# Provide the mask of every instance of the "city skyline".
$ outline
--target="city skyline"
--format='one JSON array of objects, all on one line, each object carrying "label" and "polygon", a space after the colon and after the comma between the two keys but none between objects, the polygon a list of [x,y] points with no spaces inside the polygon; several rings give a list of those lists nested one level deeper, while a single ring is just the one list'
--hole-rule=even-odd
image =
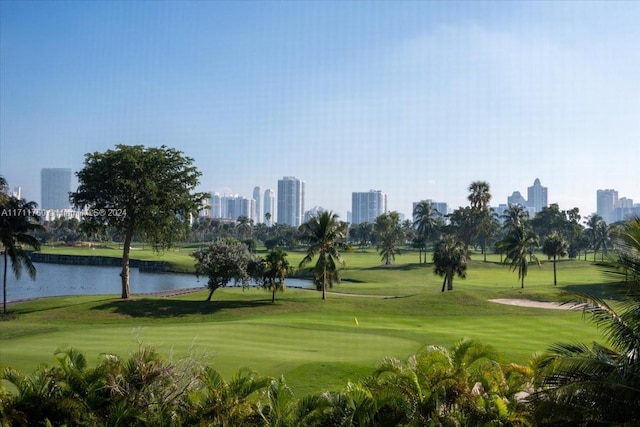
[{"label": "city skyline", "polygon": [[[283,206],[289,203],[291,212],[284,214],[282,218],[278,217],[276,198],[277,192],[268,188],[262,193],[260,185],[254,187],[251,198],[235,192],[221,193],[214,190],[209,191],[208,206],[201,211],[201,215],[215,218],[236,219],[240,216],[245,216],[257,223],[265,222],[269,225],[279,222],[291,225],[303,223],[314,210],[326,210],[320,205],[316,205],[310,210],[305,209],[305,181],[286,176],[278,181],[278,187],[284,189],[286,194],[277,202]],[[624,195],[620,197],[616,189],[597,189],[595,197],[597,207],[595,211],[587,213],[580,211],[582,218],[595,214],[599,215],[608,223],[620,221],[630,214],[640,214],[640,202]],[[326,209],[338,214],[341,219],[354,224],[366,221],[371,222],[377,215],[393,210],[387,208],[387,194],[379,190],[370,190],[366,192],[351,192],[352,204],[350,209],[343,214],[332,209]],[[517,189],[504,200],[498,199],[492,193],[491,208],[501,215],[509,205],[518,204],[526,208],[531,218],[544,207],[551,205],[547,200],[547,187],[542,185],[537,177],[531,186],[527,187],[528,200]],[[428,200],[443,216],[457,208],[450,206],[447,201],[436,201],[427,198],[413,201],[410,208],[406,210],[395,210],[406,219],[411,218],[413,210],[419,201]],[[46,168],[41,170],[41,180],[44,186],[45,174],[59,175],[63,171],[66,178],[71,174],[71,170],[58,168]],[[22,192],[22,187],[13,187],[12,195]],[[361,212],[354,215],[356,204],[362,204]],[[260,211],[271,215],[268,222],[264,216],[258,217]],[[48,192],[61,193],[50,185]],[[569,210],[576,206],[571,207],[559,205],[561,210]],[[284,200],[295,196],[299,199],[292,202]],[[44,209],[61,210],[65,207],[49,208],[40,206]],[[285,183],[293,182],[298,184],[292,186]],[[40,198],[44,200],[45,196],[44,191]],[[292,218],[285,221],[285,217]],[[264,206],[261,210],[258,205]]]},{"label": "city skyline", "polygon": [[597,211],[595,191],[612,188],[635,201],[639,200],[640,83],[636,77],[640,64],[639,4],[631,2],[404,2],[365,2],[235,3],[225,2],[94,3],[72,2],[0,2],[0,171],[12,188],[21,185],[25,199],[40,200],[39,170],[50,166],[81,170],[85,153],[111,149],[117,144],[170,145],[195,159],[195,166],[203,172],[200,190],[249,195],[254,187],[275,188],[279,176],[300,176],[306,181],[307,205],[334,210],[345,220],[351,204],[351,191],[380,187],[389,195],[388,208],[408,215],[412,203],[424,199],[446,201],[451,209],[466,205],[467,186],[475,180],[489,181],[496,206],[515,190],[523,194],[536,176],[549,188],[548,201],[567,209],[579,207],[583,217]]}]

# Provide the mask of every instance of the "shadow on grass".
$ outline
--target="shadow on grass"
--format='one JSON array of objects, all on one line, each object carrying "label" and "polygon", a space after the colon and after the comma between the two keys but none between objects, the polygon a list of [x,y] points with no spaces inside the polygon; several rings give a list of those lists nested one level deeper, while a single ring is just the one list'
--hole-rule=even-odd
[{"label": "shadow on grass", "polygon": [[432,263],[425,264],[413,263],[409,263],[405,264],[391,264],[387,265],[383,264],[367,268],[367,270],[387,270],[404,271],[408,271],[428,268],[432,267]]},{"label": "shadow on grass", "polygon": [[164,318],[188,316],[195,314],[212,314],[226,309],[249,308],[273,305],[270,300],[248,301],[187,301],[171,299],[150,299],[145,298],[134,300],[114,300],[107,303],[95,306],[91,310],[102,310],[111,312],[136,318],[140,317],[155,318]]},{"label": "shadow on grass", "polygon": [[568,285],[562,286],[563,291],[569,294],[576,293],[589,295],[600,299],[607,300],[621,301],[629,298],[626,296],[629,291],[629,285],[621,282],[616,283],[608,283],[588,285],[588,284]]}]

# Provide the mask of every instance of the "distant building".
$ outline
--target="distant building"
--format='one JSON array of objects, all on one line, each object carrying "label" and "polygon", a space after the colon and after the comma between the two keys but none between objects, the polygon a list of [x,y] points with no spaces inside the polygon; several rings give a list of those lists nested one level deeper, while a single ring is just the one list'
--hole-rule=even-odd
[{"label": "distant building", "polygon": [[614,210],[618,204],[618,191],[611,189],[606,189],[604,190],[597,190],[597,214],[602,217],[605,222],[609,224],[615,222]]},{"label": "distant building", "polygon": [[299,180],[294,177],[284,177],[278,181],[277,198],[277,222],[280,224],[285,224],[297,227],[301,225],[303,221],[305,191],[304,189],[305,185],[304,181]]},{"label": "distant building", "polygon": [[510,206],[516,205],[516,204],[521,206],[521,207],[525,208],[528,206],[527,201],[521,194],[519,191],[514,191],[511,196],[510,195],[507,199],[507,204]]},{"label": "distant building", "polygon": [[217,192],[213,192],[211,193],[210,204],[210,216],[213,218],[222,218],[222,203],[220,194]]},{"label": "distant building", "polygon": [[533,216],[536,213],[541,211],[543,207],[547,207],[548,203],[547,192],[547,187],[543,187],[540,182],[539,178],[536,178],[533,185],[528,188],[528,197],[527,206],[532,209]]},{"label": "distant building", "polygon": [[71,191],[71,169],[59,168],[45,168],[41,170],[41,203],[39,207],[42,209],[61,210],[70,208],[71,204],[69,200],[69,194]]},{"label": "distant building", "polygon": [[262,211],[262,194],[260,186],[256,186],[253,191],[253,196],[254,204],[255,208],[254,223],[263,223],[264,219]]},{"label": "distant building", "polygon": [[371,190],[368,192],[353,192],[352,197],[351,224],[355,225],[366,222],[374,223],[377,217],[387,212],[387,195],[379,190]]},{"label": "distant building", "polygon": [[305,212],[304,217],[304,222],[308,222],[312,217],[316,217],[320,215],[322,212],[326,211],[323,207],[319,206],[316,206],[311,209]]},{"label": "distant building", "polygon": [[270,189],[266,189],[264,193],[263,204],[264,216],[264,220],[267,226],[271,226],[274,222],[275,218],[275,192]]}]

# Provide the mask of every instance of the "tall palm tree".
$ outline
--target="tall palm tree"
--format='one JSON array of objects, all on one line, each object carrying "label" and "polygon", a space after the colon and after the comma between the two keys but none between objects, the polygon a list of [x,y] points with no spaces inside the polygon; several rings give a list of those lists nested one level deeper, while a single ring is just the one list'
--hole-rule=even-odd
[{"label": "tall palm tree", "polygon": [[471,208],[475,210],[484,210],[488,209],[490,200],[491,200],[490,188],[489,184],[485,181],[475,181],[470,184],[468,190],[470,193],[468,199],[471,205]]},{"label": "tall palm tree", "polygon": [[539,243],[538,238],[532,230],[522,225],[510,230],[499,244],[500,249],[505,252],[505,262],[509,261],[512,271],[518,270],[518,276],[521,282],[521,288],[524,288],[524,280],[528,271],[528,265],[530,260],[534,261],[539,266],[539,261],[533,252],[533,248],[538,246]]},{"label": "tall palm tree", "polygon": [[477,235],[477,240],[480,244],[484,262],[487,262],[487,243],[498,233],[500,226],[498,219],[498,215],[491,209],[478,212],[478,217],[476,225]]},{"label": "tall palm tree", "polygon": [[444,278],[441,292],[445,292],[445,285],[449,291],[453,289],[453,279],[455,274],[461,278],[465,278],[467,266],[464,245],[452,236],[446,236],[435,245],[433,257],[434,267],[434,273]]},{"label": "tall palm tree", "polygon": [[376,240],[376,245],[382,260],[386,265],[390,265],[392,260],[395,260],[395,255],[400,253],[400,247],[404,242],[404,234],[402,231],[399,220],[399,214],[394,211],[393,212],[385,213],[377,217],[374,224],[374,233]]},{"label": "tall palm tree", "polygon": [[40,250],[40,242],[31,233],[42,229],[39,223],[39,217],[34,214],[37,204],[13,197],[7,197],[0,209],[8,215],[0,215],[0,243],[2,243],[3,249],[4,268],[3,273],[3,313],[7,314],[6,301],[7,269],[9,259],[10,261],[14,275],[18,280],[21,276],[23,267],[26,268],[28,274],[33,281],[36,276],[36,269],[24,247],[31,247],[35,250]]},{"label": "tall palm tree", "polygon": [[610,225],[606,224],[603,220],[597,224],[595,231],[596,240],[596,244],[594,248],[594,260],[595,258],[595,252],[599,250],[601,251],[601,258],[604,262],[604,258],[607,254],[608,250],[611,245],[611,233],[612,229]]},{"label": "tall palm tree", "polygon": [[587,217],[585,223],[588,227],[586,231],[587,237],[588,235],[590,247],[594,250],[594,262],[596,259],[597,248],[598,242],[598,235],[597,231],[599,226],[599,224],[603,222],[603,218],[600,215],[594,214]]},{"label": "tall palm tree", "polygon": [[291,271],[291,267],[287,259],[287,254],[279,248],[268,253],[264,260],[265,264],[264,283],[265,288],[272,292],[272,303],[275,303],[275,295],[276,291],[284,292],[285,286],[285,279]]},{"label": "tall palm tree", "polygon": [[300,230],[300,241],[308,245],[306,255],[300,263],[300,268],[312,261],[315,256],[318,255],[318,259],[313,270],[314,274],[314,281],[317,287],[322,290],[322,300],[326,298],[325,294],[327,286],[332,287],[334,282],[339,282],[340,279],[338,265],[347,265],[339,251],[347,251],[351,248],[345,243],[346,235],[346,229],[345,224],[338,221],[338,215],[328,211],[323,211],[318,216],[314,216],[307,222],[301,225]]},{"label": "tall palm tree", "polygon": [[437,217],[438,211],[434,208],[430,202],[426,200],[422,200],[416,204],[413,210],[413,218],[414,220],[413,225],[416,229],[419,237],[421,237],[424,244],[425,257],[424,262],[426,263],[426,257],[427,243],[433,236],[434,231],[436,230],[438,224]]},{"label": "tall palm tree", "polygon": [[548,256],[549,259],[553,258],[554,287],[557,285],[557,280],[556,263],[558,257],[563,257],[567,256],[568,244],[562,235],[556,232],[552,232],[543,242],[542,249],[543,253]]}]

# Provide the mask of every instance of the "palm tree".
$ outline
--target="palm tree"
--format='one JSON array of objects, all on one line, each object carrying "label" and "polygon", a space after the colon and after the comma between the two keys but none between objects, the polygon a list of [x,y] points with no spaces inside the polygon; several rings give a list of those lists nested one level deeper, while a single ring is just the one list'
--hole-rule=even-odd
[{"label": "palm tree", "polygon": [[404,234],[402,231],[399,221],[399,214],[394,211],[393,212],[385,213],[377,217],[374,224],[374,233],[376,240],[376,245],[382,260],[386,265],[390,265],[392,260],[395,260],[395,255],[400,253],[400,247],[404,242]]},{"label": "palm tree", "polygon": [[594,261],[596,260],[596,256],[598,243],[598,235],[597,231],[599,224],[603,222],[603,218],[600,215],[594,214],[587,217],[585,223],[588,227],[586,233],[589,239],[590,246],[594,251]]},{"label": "palm tree", "polygon": [[623,279],[626,285],[620,288],[620,301],[614,308],[601,299],[589,295],[575,294],[575,300],[582,303],[585,311],[590,314],[592,321],[603,331],[608,342],[604,344],[596,343],[590,346],[578,343],[554,345],[536,361],[536,383],[538,390],[534,397],[535,409],[534,413],[540,424],[559,425],[569,423],[573,425],[636,425],[640,415],[640,327],[640,217],[634,217],[624,223],[616,237],[620,240],[616,258],[612,258],[606,268],[618,271],[617,277]]},{"label": "palm tree", "polygon": [[477,231],[477,240],[480,244],[484,262],[487,262],[487,244],[496,234],[499,231],[500,227],[497,214],[492,209],[478,212],[478,218],[476,226]]},{"label": "palm tree", "polygon": [[490,200],[491,200],[490,188],[489,184],[485,181],[476,181],[471,183],[468,189],[470,192],[468,199],[471,205],[471,208],[475,210],[484,210],[488,209]]},{"label": "palm tree", "polygon": [[611,226],[607,224],[603,221],[602,221],[597,224],[595,231],[596,244],[594,248],[594,260],[596,251],[601,250],[601,258],[604,262],[604,258],[608,251],[608,249],[611,245]]},{"label": "palm tree", "polygon": [[[430,238],[432,238],[433,234],[437,227],[438,223],[436,217],[438,211],[432,207],[431,201],[423,200],[416,204],[413,210],[413,220],[414,218],[413,226],[416,228],[418,235],[424,243],[425,258],[424,261],[426,264],[426,256],[427,244]],[[420,262],[422,262],[421,258]]]},{"label": "palm tree", "polygon": [[277,249],[269,252],[264,260],[265,266],[264,281],[264,285],[267,290],[271,291],[272,295],[272,303],[275,303],[275,295],[276,291],[284,292],[285,287],[285,279],[291,271],[291,267],[287,259],[287,253],[286,253],[280,249]]},{"label": "palm tree", "polygon": [[522,225],[514,227],[510,230],[499,244],[500,249],[505,252],[505,262],[509,261],[512,271],[518,270],[518,276],[521,281],[521,288],[524,288],[524,280],[528,271],[529,260],[533,261],[539,266],[539,261],[533,252],[533,248],[539,244],[537,235],[527,227]]},{"label": "palm tree", "polygon": [[317,253],[318,259],[314,268],[314,281],[317,287],[322,290],[322,299],[325,300],[325,293],[327,286],[332,287],[334,282],[339,282],[340,278],[337,264],[344,266],[346,264],[340,252],[342,250],[347,251],[351,248],[345,243],[346,235],[345,224],[338,221],[338,215],[328,211],[323,211],[318,216],[314,216],[300,227],[301,234],[300,241],[309,245],[306,251],[306,255],[300,263],[300,268],[312,261]]},{"label": "palm tree", "polygon": [[528,211],[523,208],[520,204],[509,205],[509,206],[500,217],[504,219],[503,228],[510,229],[522,225],[529,217]]},{"label": "palm tree", "polygon": [[33,213],[38,205],[34,202],[28,202],[23,199],[18,199],[14,197],[8,197],[0,208],[4,212],[9,214],[0,216],[0,241],[3,247],[4,270],[3,273],[3,313],[7,314],[6,301],[7,267],[10,259],[12,267],[14,275],[18,280],[21,276],[22,268],[26,268],[28,274],[33,281],[36,276],[36,269],[23,246],[29,246],[36,250],[40,250],[40,242],[33,236],[29,233],[42,229],[39,223],[39,217]]},{"label": "palm tree", "polygon": [[461,278],[465,278],[467,266],[464,245],[452,236],[446,236],[437,243],[434,249],[433,259],[434,265],[434,273],[444,278],[441,292],[445,292],[445,284],[448,290],[453,290],[453,279],[456,274]]},{"label": "palm tree", "polygon": [[556,266],[557,258],[567,256],[568,244],[562,235],[556,232],[552,232],[544,241],[542,246],[542,250],[544,254],[548,256],[549,259],[553,258],[554,286],[558,285],[557,284],[557,279]]}]

